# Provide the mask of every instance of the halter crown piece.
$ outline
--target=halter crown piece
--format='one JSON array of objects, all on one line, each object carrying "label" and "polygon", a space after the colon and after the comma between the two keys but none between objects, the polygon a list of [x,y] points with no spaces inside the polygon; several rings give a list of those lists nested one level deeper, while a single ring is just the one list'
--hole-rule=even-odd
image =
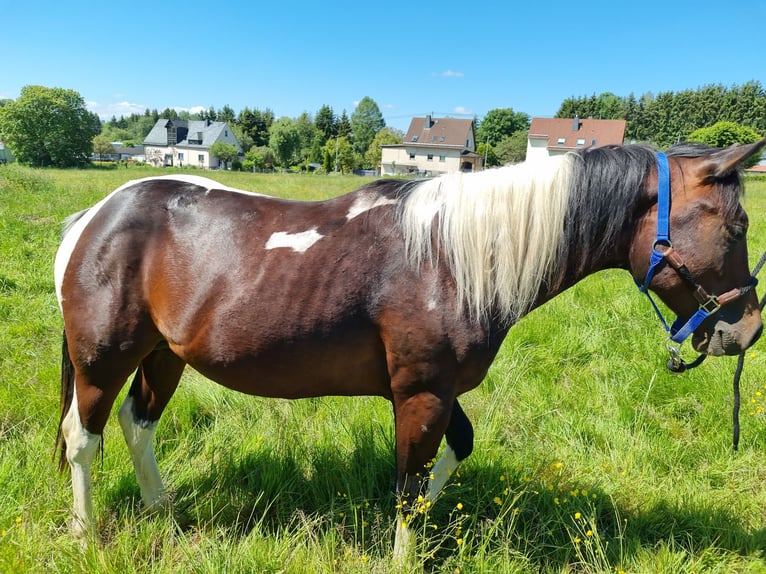
[{"label": "halter crown piece", "polygon": [[[643,284],[635,281],[640,291],[646,294],[669,337],[667,341],[667,347],[671,357],[667,367],[674,372],[681,372],[700,364],[706,355],[702,354],[692,363],[687,364],[680,358],[679,347],[697,328],[705,319],[714,314],[724,305],[734,301],[754,288],[758,282],[754,275],[763,263],[759,262],[749,283],[743,287],[732,289],[720,295],[709,295],[705,289],[697,283],[679,255],[674,251],[670,238],[670,183],[668,159],[665,153],[657,152],[656,157],[658,176],[658,201],[657,230],[649,265]],[[685,322],[679,317],[669,326],[649,291],[650,284],[655,275],[665,264],[670,265],[693,290],[693,294],[699,305],[697,311]]]}]

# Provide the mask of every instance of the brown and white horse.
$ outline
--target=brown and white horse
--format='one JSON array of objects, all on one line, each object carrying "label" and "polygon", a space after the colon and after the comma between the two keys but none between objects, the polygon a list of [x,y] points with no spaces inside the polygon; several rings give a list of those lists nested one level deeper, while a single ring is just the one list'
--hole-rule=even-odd
[{"label": "brown and white horse", "polygon": [[[129,182],[89,209],[70,218],[55,263],[56,287],[65,325],[60,429],[61,465],[71,466],[74,498],[73,531],[83,534],[93,526],[90,468],[114,399],[132,372],[137,371],[118,417],[133,460],[145,507],[159,508],[167,501],[152,445],[157,424],[187,364],[215,382],[245,393],[267,397],[298,398],[325,395],[378,395],[393,402],[398,494],[407,502],[421,494],[433,501],[457,465],[473,451],[473,429],[456,398],[480,384],[510,327],[522,316],[591,273],[607,268],[625,268],[639,282],[647,273],[657,225],[657,171],[655,153],[643,146],[595,149],[473,174],[457,174],[419,181],[382,180],[326,202],[294,202],[236,190],[197,176],[164,176]],[[750,283],[746,243],[747,217],[740,204],[739,164],[766,145],[766,141],[719,151],[683,146],[669,150],[670,232],[675,250],[694,279],[710,293],[719,294]],[[762,325],[755,290],[743,290],[693,331],[693,346],[710,355],[738,354],[760,336]],[[672,264],[656,271],[649,287],[681,318],[692,316],[701,303]],[[399,513],[394,554],[402,557],[410,546],[406,519]],[[431,472],[424,472],[446,435],[446,447]]]}]

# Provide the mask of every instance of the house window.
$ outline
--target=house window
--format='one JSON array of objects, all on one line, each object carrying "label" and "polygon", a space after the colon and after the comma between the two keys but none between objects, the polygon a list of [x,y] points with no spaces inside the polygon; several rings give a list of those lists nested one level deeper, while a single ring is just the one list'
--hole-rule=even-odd
[{"label": "house window", "polygon": [[415,153],[409,153],[409,158],[410,160],[414,160],[415,158]]},{"label": "house window", "polygon": [[579,146],[584,146],[585,144],[585,138],[578,138],[576,142],[576,145]]},{"label": "house window", "polygon": [[557,140],[557,145],[564,145],[566,141],[566,138],[564,137],[559,137]]},{"label": "house window", "polygon": [[445,162],[446,160],[446,156],[442,154],[443,155],[439,155],[439,161],[441,162]]},{"label": "house window", "polygon": [[445,136],[440,136],[440,142],[444,142],[445,140]]},{"label": "house window", "polygon": [[184,160],[184,154],[183,152],[179,152],[178,155],[178,159],[180,160]]},{"label": "house window", "polygon": [[427,154],[427,159],[428,161],[432,161],[434,156],[433,156],[432,152],[431,154]]},{"label": "house window", "polygon": [[412,135],[412,140],[410,141],[414,142],[417,142],[418,138],[417,134],[416,136],[415,134],[413,137]]},{"label": "house window", "polygon": [[199,154],[198,157],[198,161],[200,165],[202,165],[204,164],[204,160],[205,158],[204,154]]}]

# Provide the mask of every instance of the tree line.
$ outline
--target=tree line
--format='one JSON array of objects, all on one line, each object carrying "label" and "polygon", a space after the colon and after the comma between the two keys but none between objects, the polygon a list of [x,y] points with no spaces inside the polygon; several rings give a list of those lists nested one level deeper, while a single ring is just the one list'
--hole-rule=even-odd
[{"label": "tree line", "polygon": [[660,92],[656,96],[649,92],[637,98],[631,93],[626,98],[607,92],[597,95],[565,98],[555,116],[568,119],[575,116],[601,119],[626,119],[625,141],[649,142],[663,149],[675,143],[688,140],[692,133],[701,128],[708,128],[719,122],[727,122],[747,127],[762,135],[766,135],[766,91],[759,81],[752,81],[739,85],[727,86],[719,85],[707,85],[694,90]]},{"label": "tree line", "polygon": [[[102,122],[96,115],[86,109],[84,99],[74,90],[26,85],[17,100],[0,100],[0,139],[6,143],[19,161],[33,165],[71,166],[86,163],[94,149],[94,137],[98,154],[107,142],[121,141],[124,145],[141,144],[159,118],[220,121],[229,123],[246,154],[233,163],[238,169],[257,170],[278,168],[295,169],[318,166],[327,171],[348,171],[359,168],[375,169],[379,166],[382,145],[402,143],[404,133],[387,127],[376,101],[364,96],[349,117],[345,109],[339,115],[327,104],[312,114],[305,112],[296,118],[277,117],[272,110],[246,107],[238,112],[227,105],[194,113],[167,108],[161,111],[151,110]],[[585,117],[626,120],[625,140],[650,143],[662,149],[680,141],[696,141],[718,146],[751,141],[766,133],[766,92],[760,82],[752,81],[739,86],[708,85],[694,90],[622,97],[609,92],[564,99],[555,117]],[[491,109],[482,119],[475,117],[477,152],[486,158],[488,166],[524,161],[530,118],[528,114],[508,108]]]}]

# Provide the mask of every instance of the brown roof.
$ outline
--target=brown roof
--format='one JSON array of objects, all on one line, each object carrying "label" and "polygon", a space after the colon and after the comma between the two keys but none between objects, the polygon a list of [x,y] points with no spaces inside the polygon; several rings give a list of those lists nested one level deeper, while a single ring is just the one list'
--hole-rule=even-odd
[{"label": "brown roof", "polygon": [[598,147],[613,144],[619,145],[623,143],[626,124],[626,120],[612,120],[565,118],[532,118],[528,138],[547,138],[547,149],[552,150],[566,150],[587,147]]},{"label": "brown roof", "polygon": [[465,147],[468,140],[473,141],[473,120],[467,119],[443,118],[434,118],[428,116],[424,117],[414,117],[404,138],[403,143],[408,145],[419,144],[438,147],[443,146],[454,146]]},{"label": "brown roof", "polygon": [[750,167],[745,170],[746,172],[751,173],[766,174],[766,165],[758,164],[755,165]]}]

